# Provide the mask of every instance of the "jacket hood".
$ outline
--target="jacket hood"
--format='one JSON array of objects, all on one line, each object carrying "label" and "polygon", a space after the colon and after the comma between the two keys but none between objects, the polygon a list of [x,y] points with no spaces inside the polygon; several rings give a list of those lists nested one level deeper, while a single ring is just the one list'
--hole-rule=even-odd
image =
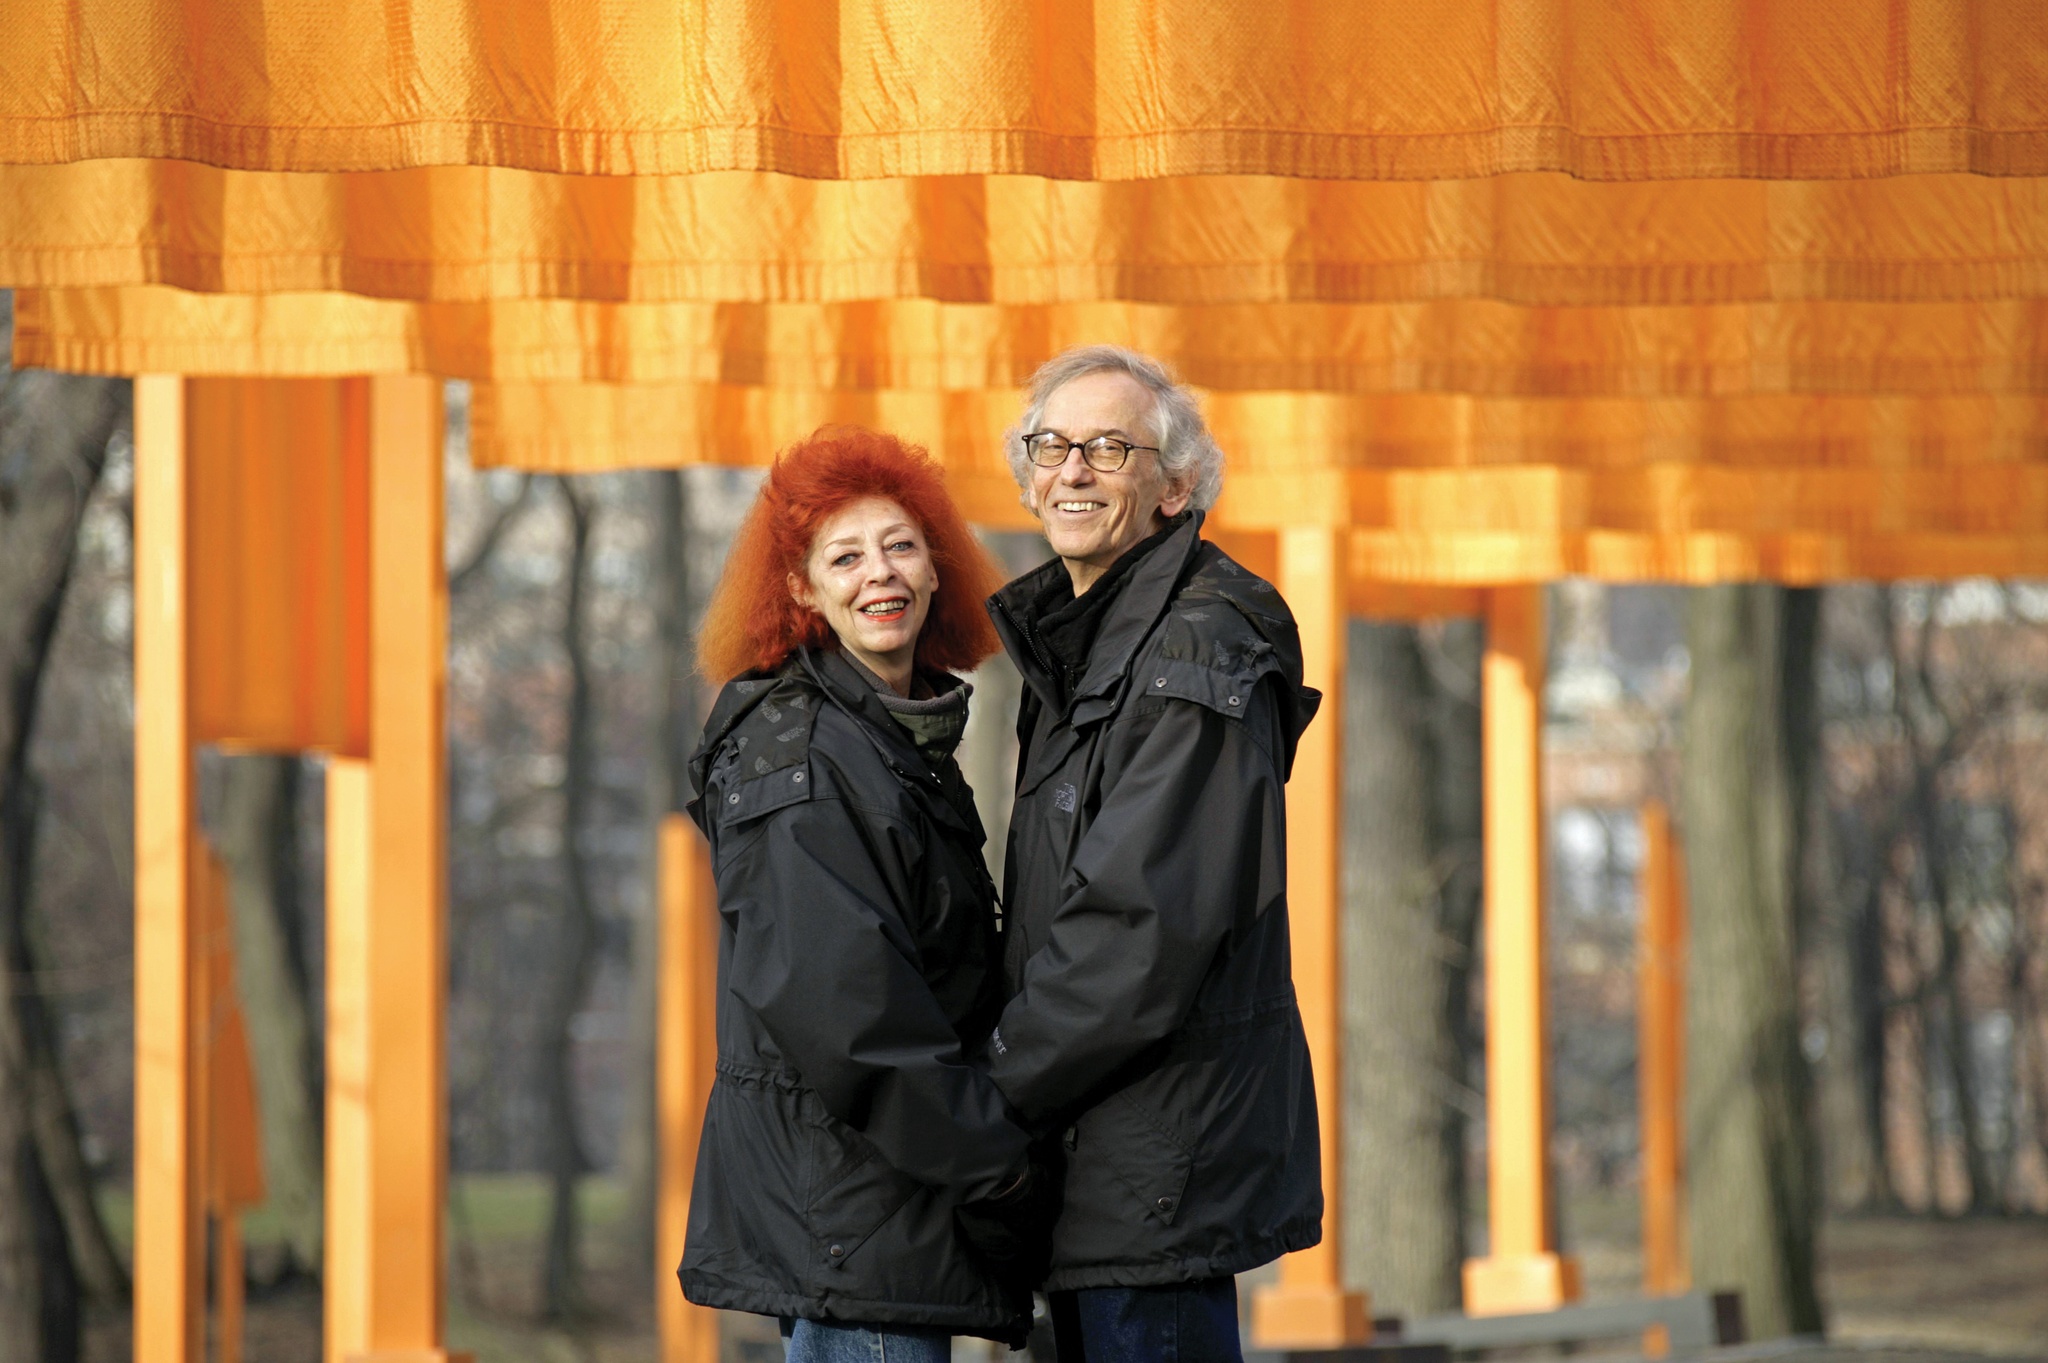
[{"label": "jacket hood", "polygon": [[[745,778],[759,778],[809,760],[812,733],[821,710],[828,707],[844,712],[876,755],[940,819],[970,832],[978,842],[984,835],[970,795],[948,755],[930,761],[910,728],[897,721],[864,672],[835,647],[799,649],[775,671],[751,671],[728,682],[716,699],[699,744],[686,763],[692,794],[685,808],[701,828],[708,828],[703,802],[723,753],[741,751]],[[937,673],[931,680],[952,679],[964,720],[967,683]]]},{"label": "jacket hood", "polygon": [[701,808],[703,796],[708,790],[711,765],[728,736],[773,693],[788,671],[786,663],[782,672],[750,671],[728,681],[717,696],[698,745],[687,760],[686,767],[692,793],[686,807],[701,828],[704,823]]}]

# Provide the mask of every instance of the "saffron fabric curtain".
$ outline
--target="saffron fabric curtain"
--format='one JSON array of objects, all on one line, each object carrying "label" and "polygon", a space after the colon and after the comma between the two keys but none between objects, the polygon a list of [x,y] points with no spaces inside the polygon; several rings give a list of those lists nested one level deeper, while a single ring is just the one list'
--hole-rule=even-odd
[{"label": "saffron fabric curtain", "polygon": [[50,287],[151,283],[230,294],[338,290],[383,297],[448,301],[525,297],[613,301],[833,302],[914,296],[954,302],[1039,303],[1120,300],[1157,303],[1382,302],[1478,297],[1539,306],[1656,305],[1809,299],[1924,301],[2048,296],[2048,179],[1938,174],[1855,180],[1674,180],[1600,184],[1550,172],[1443,181],[1370,182],[1241,175],[1102,182],[968,175],[829,182],[754,171],[639,177],[566,176],[472,165],[336,175],[238,171],[179,161],[129,159],[0,168],[0,285]]},{"label": "saffron fabric curtain", "polygon": [[[1660,464],[1842,468],[1955,468],[2048,460],[2048,396],[1976,394],[1933,398],[1892,395],[1762,395],[1726,398],[1481,398],[1457,394],[1401,394],[1358,397],[1313,392],[1204,392],[1204,411],[1237,473],[1296,473],[1331,467],[1460,468],[1543,465],[1596,470]],[[930,447],[957,473],[1009,483],[1002,438],[1021,410],[1020,395],[1008,388],[966,392],[792,389],[737,385],[619,385],[513,381],[473,385],[470,412],[471,458],[480,465],[574,472],[705,463],[765,464],[787,443],[824,424],[884,426]]]},{"label": "saffron fabric curtain", "polygon": [[1106,340],[1168,358],[1188,382],[1211,388],[1648,397],[1773,392],[2048,392],[2048,299],[1916,303],[1800,302],[1659,307],[1525,308],[1484,300],[1389,304],[1276,304],[1173,307],[1116,302],[1015,306],[905,300],[840,304],[606,304],[517,299],[482,303],[408,303],[339,294],[222,295],[143,287],[20,291],[16,300],[15,362],[91,372],[314,375],[419,370],[458,378],[750,384],[787,388],[960,390],[1017,386],[1045,359],[1072,345]]},{"label": "saffron fabric curtain", "polygon": [[[2035,573],[2048,571],[2048,398],[1762,397],[1699,399],[1482,399],[1459,395],[1348,396],[1297,392],[1208,392],[1204,408],[1231,462],[1215,525],[1222,532],[1268,531],[1307,519],[1353,528],[1353,590],[1378,582],[1472,585],[1583,573],[1615,580],[1709,581],[1762,575],[1809,582],[1833,577]],[[935,451],[970,518],[996,526],[1030,526],[1002,452],[1020,405],[1013,389],[961,392],[504,383],[475,385],[471,402],[471,457],[477,464],[565,472],[696,463],[766,463],[786,443],[823,424],[855,423],[888,428]]]},{"label": "saffron fabric curtain", "polygon": [[347,756],[369,755],[369,472],[365,440],[349,438],[369,421],[368,380],[192,379],[184,384],[190,515],[191,693],[194,740],[267,751],[317,750]]},{"label": "saffron fabric curtain", "polygon": [[25,0],[0,35],[0,284],[17,285],[16,362],[101,372],[320,376],[415,371],[473,379],[477,461],[570,471],[647,464],[758,462],[820,423],[880,424],[931,445],[977,519],[1024,523],[1000,443],[1029,370],[1067,345],[1111,339],[1165,356],[1201,387],[1234,466],[1218,529],[1251,536],[1303,519],[1351,527],[1353,582],[1463,585],[1589,572],[1616,578],[2048,571],[2048,52],[2037,1],[1427,0],[1392,7],[1235,0],[625,0],[481,9],[463,0],[304,0],[287,12],[217,0]]},{"label": "saffron fabric curtain", "polygon": [[47,163],[106,157],[172,158],[247,169],[317,171],[475,163],[598,176],[764,169],[825,178],[1010,173],[1099,180],[1233,173],[1379,179],[1445,179],[1553,169],[1592,179],[1715,177],[1827,178],[1937,171],[2048,174],[2048,53],[2038,0],[1824,0],[1762,5],[1745,0],[1414,0],[1398,5],[1286,5],[1250,0],[592,0],[572,5],[477,5],[468,0],[303,0],[287,8],[222,0],[17,0],[0,30],[0,162]]}]

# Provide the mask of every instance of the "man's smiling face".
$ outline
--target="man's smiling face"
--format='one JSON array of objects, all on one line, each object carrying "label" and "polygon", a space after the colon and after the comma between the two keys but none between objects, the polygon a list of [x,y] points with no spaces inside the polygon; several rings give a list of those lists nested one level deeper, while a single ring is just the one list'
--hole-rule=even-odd
[{"label": "man's smiling face", "polygon": [[[1153,450],[1133,450],[1120,470],[1105,473],[1089,467],[1077,447],[1058,468],[1030,465],[1030,507],[1039,517],[1050,545],[1072,573],[1076,594],[1082,593],[1125,552],[1186,507],[1190,490],[1170,484]],[[1100,370],[1068,381],[1048,397],[1037,427],[1078,443],[1106,435],[1137,445],[1152,446],[1159,444],[1153,418],[1156,405],[1152,392],[1126,373]]]}]

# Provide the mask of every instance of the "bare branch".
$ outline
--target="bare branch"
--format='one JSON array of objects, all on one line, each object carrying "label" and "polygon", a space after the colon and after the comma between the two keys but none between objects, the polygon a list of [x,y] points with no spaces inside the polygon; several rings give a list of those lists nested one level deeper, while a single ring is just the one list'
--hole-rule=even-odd
[{"label": "bare branch", "polygon": [[532,476],[521,473],[517,489],[512,499],[501,508],[486,527],[469,553],[448,574],[448,586],[451,596],[458,594],[472,581],[489,561],[507,532],[528,507]]}]

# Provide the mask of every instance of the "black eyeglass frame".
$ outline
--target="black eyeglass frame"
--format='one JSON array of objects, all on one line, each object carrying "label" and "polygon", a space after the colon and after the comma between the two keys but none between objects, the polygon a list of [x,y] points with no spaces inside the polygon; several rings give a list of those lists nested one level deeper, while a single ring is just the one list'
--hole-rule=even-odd
[{"label": "black eyeglass frame", "polygon": [[[1054,431],[1042,430],[1022,437],[1022,444],[1028,460],[1037,467],[1056,468],[1063,466],[1075,448],[1081,449],[1083,462],[1095,472],[1107,473],[1120,471],[1125,465],[1131,452],[1141,449],[1159,453],[1159,447],[1139,445],[1107,435],[1098,436],[1084,442],[1072,441]],[[1049,439],[1061,442],[1059,458],[1051,462],[1041,459],[1033,447],[1034,442]],[[1098,449],[1105,453],[1112,449],[1118,451],[1115,463],[1106,465],[1097,461],[1091,451]]]}]

